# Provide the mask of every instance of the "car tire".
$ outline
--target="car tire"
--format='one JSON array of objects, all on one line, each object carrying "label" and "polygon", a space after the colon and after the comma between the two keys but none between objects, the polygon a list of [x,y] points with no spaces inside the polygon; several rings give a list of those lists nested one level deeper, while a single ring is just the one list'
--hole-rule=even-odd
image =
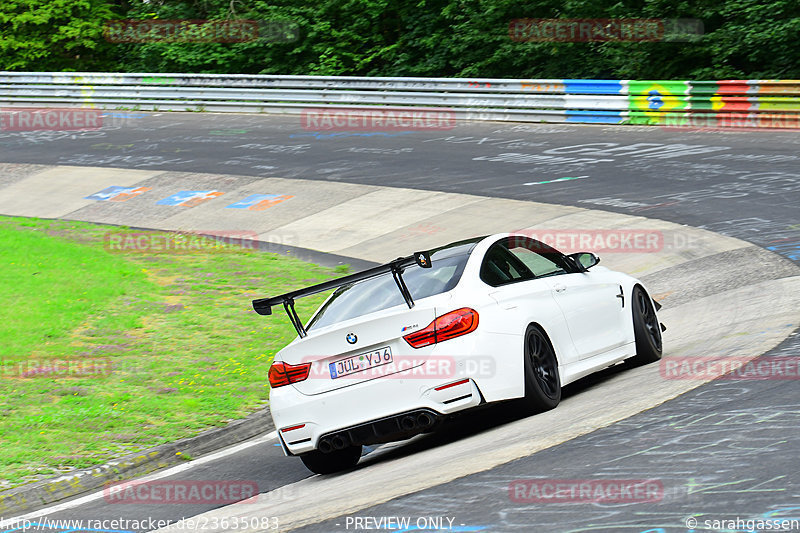
[{"label": "car tire", "polygon": [[523,410],[529,413],[535,413],[549,410],[557,406],[561,398],[561,384],[558,369],[558,362],[552,345],[543,330],[535,325],[531,324],[526,328],[524,343],[524,364],[525,396],[523,402]]},{"label": "car tire", "polygon": [[633,366],[645,365],[660,360],[662,356],[663,346],[661,328],[651,298],[640,286],[634,286],[631,299],[633,324],[635,340],[636,355],[626,361]]},{"label": "car tire", "polygon": [[328,453],[323,453],[317,450],[306,453],[300,456],[303,463],[309,470],[317,474],[329,474],[349,469],[353,467],[358,463],[362,453],[362,445],[352,446],[338,450],[334,450]]}]

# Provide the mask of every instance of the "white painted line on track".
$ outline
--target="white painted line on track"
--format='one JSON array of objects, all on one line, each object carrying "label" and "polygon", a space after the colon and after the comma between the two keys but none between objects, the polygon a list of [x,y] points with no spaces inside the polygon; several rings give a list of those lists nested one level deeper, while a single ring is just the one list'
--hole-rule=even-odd
[{"label": "white painted line on track", "polygon": [[[183,472],[197,466],[215,461],[234,454],[254,446],[265,443],[277,438],[277,432],[273,431],[263,436],[238,444],[189,462],[179,465],[139,478],[135,478],[135,482],[145,482],[157,480]],[[31,512],[27,514],[0,520],[0,528],[18,523],[22,520],[27,520],[77,507],[102,498],[104,494],[103,489],[99,491],[62,503]]]},{"label": "white painted line on track", "polygon": [[528,182],[521,184],[526,186],[542,184],[546,184],[567,181],[588,178],[590,176],[584,175],[585,176],[570,177],[566,177],[555,179],[536,182]]}]

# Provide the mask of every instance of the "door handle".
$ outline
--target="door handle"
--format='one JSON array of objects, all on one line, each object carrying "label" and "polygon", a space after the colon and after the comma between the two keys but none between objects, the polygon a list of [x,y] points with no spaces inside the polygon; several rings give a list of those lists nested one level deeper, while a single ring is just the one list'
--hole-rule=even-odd
[{"label": "door handle", "polygon": [[567,287],[564,285],[559,283],[554,285],[554,290],[559,293],[563,292],[567,290]]}]

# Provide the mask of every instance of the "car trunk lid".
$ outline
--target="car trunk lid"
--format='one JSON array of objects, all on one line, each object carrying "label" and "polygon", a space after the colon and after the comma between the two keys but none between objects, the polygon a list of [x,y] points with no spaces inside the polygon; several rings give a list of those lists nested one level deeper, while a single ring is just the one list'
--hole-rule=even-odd
[{"label": "car trunk lid", "polygon": [[391,376],[399,377],[411,369],[424,363],[429,348],[413,349],[402,337],[424,328],[436,318],[435,308],[431,306],[409,308],[404,305],[371,314],[367,320],[362,317],[327,327],[318,332],[310,331],[307,337],[297,340],[282,350],[276,358],[291,364],[312,363],[308,379],[292,385],[300,392],[309,395],[318,394],[375,379],[385,379]]}]

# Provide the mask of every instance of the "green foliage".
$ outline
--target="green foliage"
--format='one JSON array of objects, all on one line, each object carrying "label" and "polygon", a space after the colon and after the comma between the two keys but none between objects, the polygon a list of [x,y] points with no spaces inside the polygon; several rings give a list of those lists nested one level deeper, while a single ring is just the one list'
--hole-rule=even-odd
[{"label": "green foliage", "polygon": [[102,39],[104,20],[114,18],[114,5],[106,0],[4,0],[0,6],[0,69],[10,70],[68,71],[83,70],[100,70],[117,66],[113,53],[113,47]]},{"label": "green foliage", "polygon": [[[122,3],[118,0],[6,0],[0,8],[2,68],[13,70],[101,70],[137,72],[257,73],[335,75],[536,78],[690,79],[761,78],[800,78],[800,2],[789,0],[643,0],[628,3],[615,0],[343,0],[157,0]],[[514,42],[509,35],[509,21],[520,18],[617,18],[700,19],[706,34],[692,42]],[[294,24],[299,30],[296,40],[286,42],[267,37],[245,42],[177,42],[109,43],[103,38],[102,25],[111,18],[147,20],[203,19],[268,21]]]}]

